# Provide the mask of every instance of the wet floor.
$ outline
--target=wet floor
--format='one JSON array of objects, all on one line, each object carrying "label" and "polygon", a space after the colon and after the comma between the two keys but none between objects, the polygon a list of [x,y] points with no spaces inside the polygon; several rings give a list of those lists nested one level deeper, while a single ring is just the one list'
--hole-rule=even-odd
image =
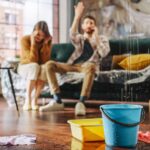
[{"label": "wet floor", "polygon": [[[87,115],[83,117],[76,117],[74,114],[74,109],[73,107],[69,107],[67,106],[64,111],[50,112],[44,112],[42,113],[34,111],[24,111],[20,110],[20,116],[19,118],[17,114],[15,108],[9,108],[3,100],[0,100],[0,115],[1,113],[0,122],[0,136],[5,136],[23,134],[35,134],[37,138],[37,141],[35,145],[31,145],[27,146],[28,145],[18,146],[13,146],[9,147],[5,146],[0,146],[0,150],[6,149],[19,150],[26,150],[24,149],[31,150],[111,150],[112,148],[111,148],[106,146],[104,142],[81,142],[78,140],[72,137],[71,133],[70,126],[67,122],[68,120],[73,119],[96,118],[100,118],[101,114],[99,110],[99,105],[100,105],[105,102],[98,102],[100,103],[95,102],[95,108],[89,108],[90,104],[87,104],[88,108],[87,109]],[[147,103],[143,103],[144,109],[146,113],[145,114],[145,118],[144,122],[140,125],[140,130],[144,131],[150,131],[150,115],[149,104]],[[138,144],[136,148],[133,149],[140,150],[146,150],[150,149],[150,144],[146,144],[142,142],[138,142]],[[113,149],[117,149],[117,150],[122,148],[113,148]]]}]

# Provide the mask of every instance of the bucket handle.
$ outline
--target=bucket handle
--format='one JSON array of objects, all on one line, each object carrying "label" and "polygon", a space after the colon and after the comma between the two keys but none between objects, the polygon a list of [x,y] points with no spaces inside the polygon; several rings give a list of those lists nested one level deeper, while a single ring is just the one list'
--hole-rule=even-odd
[{"label": "bucket handle", "polygon": [[130,124],[123,123],[113,119],[109,116],[107,115],[103,109],[104,108],[100,108],[103,114],[111,121],[117,124],[124,126],[131,127],[136,126],[143,122],[145,118],[145,112],[143,108],[142,109],[141,114],[140,121],[136,123]]}]

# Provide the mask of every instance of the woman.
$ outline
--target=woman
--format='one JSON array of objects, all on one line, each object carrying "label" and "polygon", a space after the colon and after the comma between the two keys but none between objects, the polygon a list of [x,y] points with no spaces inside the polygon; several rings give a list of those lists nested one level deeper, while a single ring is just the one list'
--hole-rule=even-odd
[{"label": "woman", "polygon": [[[46,80],[46,77],[44,64],[50,59],[51,49],[51,42],[52,38],[49,32],[48,26],[46,22],[44,21],[39,21],[34,27],[33,31],[31,35],[24,36],[21,40],[21,60],[18,69],[18,73],[23,77],[27,79],[26,96],[25,102],[23,108],[23,110],[38,110],[37,100],[43,87]],[[35,94],[33,98],[32,97],[32,91],[35,90]]]}]

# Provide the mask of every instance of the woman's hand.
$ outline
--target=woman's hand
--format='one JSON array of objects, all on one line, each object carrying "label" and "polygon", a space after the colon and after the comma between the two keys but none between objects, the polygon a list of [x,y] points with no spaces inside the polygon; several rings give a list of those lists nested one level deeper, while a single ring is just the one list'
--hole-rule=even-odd
[{"label": "woman's hand", "polygon": [[46,37],[44,41],[44,44],[47,44],[52,41],[52,36],[51,35],[47,37]]},{"label": "woman's hand", "polygon": [[36,34],[37,33],[33,32],[30,37],[31,41],[31,45],[35,45],[36,43],[35,38]]}]

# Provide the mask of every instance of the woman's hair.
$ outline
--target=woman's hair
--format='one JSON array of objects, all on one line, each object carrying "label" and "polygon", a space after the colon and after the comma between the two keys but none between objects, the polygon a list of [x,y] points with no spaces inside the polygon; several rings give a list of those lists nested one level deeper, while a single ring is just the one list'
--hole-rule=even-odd
[{"label": "woman's hair", "polygon": [[44,21],[40,21],[36,23],[33,29],[34,32],[37,28],[38,29],[41,30],[46,36],[50,36],[50,34],[47,23]]}]

